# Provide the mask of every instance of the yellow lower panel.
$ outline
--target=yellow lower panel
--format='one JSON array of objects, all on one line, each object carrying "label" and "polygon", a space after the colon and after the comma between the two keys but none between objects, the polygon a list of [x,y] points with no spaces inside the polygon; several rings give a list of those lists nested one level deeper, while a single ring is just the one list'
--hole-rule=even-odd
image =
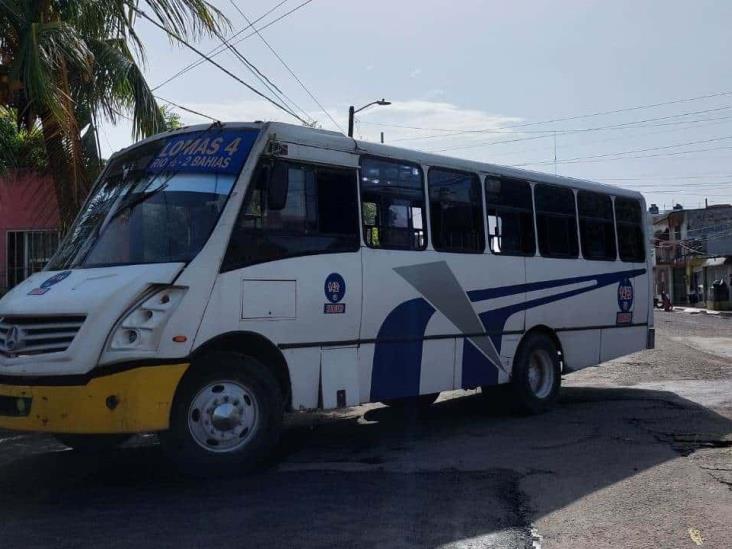
[{"label": "yellow lower panel", "polygon": [[0,385],[0,397],[21,397],[32,398],[30,413],[27,417],[13,417],[0,415],[0,428],[11,430],[93,434],[114,433],[133,433],[166,430],[169,426],[170,410],[176,389],[189,364],[176,364],[138,368],[93,379],[83,386],[32,386]]}]

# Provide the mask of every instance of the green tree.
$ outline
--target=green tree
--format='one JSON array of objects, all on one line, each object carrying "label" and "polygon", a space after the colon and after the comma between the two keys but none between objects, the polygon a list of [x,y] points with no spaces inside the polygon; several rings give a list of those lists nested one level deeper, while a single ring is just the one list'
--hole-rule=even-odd
[{"label": "green tree", "polygon": [[44,141],[40,128],[36,125],[29,129],[17,126],[17,115],[10,109],[0,108],[0,174],[12,169],[29,168],[41,171],[45,170],[47,166],[47,160]]},{"label": "green tree", "polygon": [[173,108],[167,105],[160,106],[160,112],[163,119],[163,130],[169,131],[178,129],[183,127],[180,114],[176,112]]},{"label": "green tree", "polygon": [[207,0],[3,0],[0,4],[0,105],[16,109],[18,126],[31,132],[39,123],[46,149],[49,169],[54,179],[64,228],[69,226],[88,191],[93,175],[90,170],[99,166],[95,147],[88,145],[89,138],[94,135],[98,115],[114,123],[122,115],[132,115],[134,138],[142,138],[165,129],[165,120],[143,74],[144,46],[135,29],[138,7],[144,9],[170,32],[188,39],[205,34],[219,34],[229,23]]}]

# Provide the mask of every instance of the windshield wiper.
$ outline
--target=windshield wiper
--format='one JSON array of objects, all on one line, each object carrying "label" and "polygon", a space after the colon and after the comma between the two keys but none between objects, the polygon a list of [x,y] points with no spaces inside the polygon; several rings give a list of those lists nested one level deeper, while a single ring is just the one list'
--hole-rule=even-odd
[{"label": "windshield wiper", "polygon": [[166,181],[153,191],[139,193],[138,195],[123,202],[106,220],[102,220],[94,229],[93,236],[91,234],[85,243],[86,249],[82,250],[75,258],[73,262],[73,267],[83,264],[91,250],[103,231],[107,226],[124,212],[131,209],[148,200],[168,187],[168,181]]},{"label": "windshield wiper", "polygon": [[138,195],[129,199],[120,205],[117,209],[108,219],[103,226],[107,226],[124,212],[134,208],[153,197],[168,187],[168,183],[167,181],[152,191],[139,193]]}]

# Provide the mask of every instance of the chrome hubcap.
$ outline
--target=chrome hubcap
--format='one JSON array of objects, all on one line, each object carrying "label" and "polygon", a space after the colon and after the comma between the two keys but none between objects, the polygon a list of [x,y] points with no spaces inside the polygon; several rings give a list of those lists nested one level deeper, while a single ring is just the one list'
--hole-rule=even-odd
[{"label": "chrome hubcap", "polygon": [[551,393],[554,383],[554,365],[549,354],[544,350],[534,350],[531,354],[529,359],[528,378],[529,385],[532,392],[536,397],[542,399],[547,397]]},{"label": "chrome hubcap", "polygon": [[260,416],[256,398],[250,389],[235,381],[218,381],[208,384],[195,395],[188,412],[188,427],[193,438],[200,446],[209,451],[222,453],[235,451],[246,445],[257,428]]}]

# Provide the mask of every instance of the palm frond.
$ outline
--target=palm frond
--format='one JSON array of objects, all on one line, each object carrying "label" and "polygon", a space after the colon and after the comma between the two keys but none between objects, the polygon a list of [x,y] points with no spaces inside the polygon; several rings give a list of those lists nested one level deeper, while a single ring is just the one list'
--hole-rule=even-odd
[{"label": "palm frond", "polygon": [[95,95],[94,102],[108,119],[115,121],[120,111],[132,111],[133,137],[140,138],[155,134],[164,129],[164,118],[139,66],[124,40],[93,40],[88,43],[95,56],[95,81],[92,89]]},{"label": "palm frond", "polygon": [[[205,34],[219,34],[230,30],[230,23],[221,11],[206,0],[144,0],[144,2],[162,25],[179,36],[184,37],[190,36],[195,38]],[[130,5],[137,4],[138,0],[123,0]]]}]

